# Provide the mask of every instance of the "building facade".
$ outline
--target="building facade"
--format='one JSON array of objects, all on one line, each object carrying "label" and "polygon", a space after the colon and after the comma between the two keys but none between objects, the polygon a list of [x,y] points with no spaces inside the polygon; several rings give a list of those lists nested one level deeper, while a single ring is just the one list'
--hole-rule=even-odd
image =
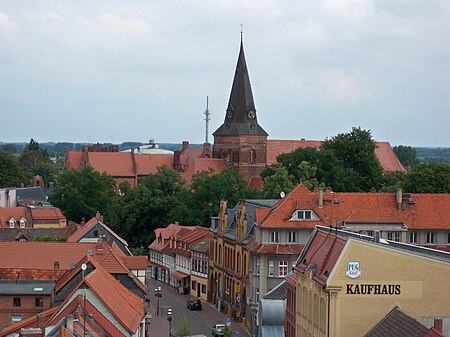
[{"label": "building facade", "polygon": [[195,298],[199,298],[204,301],[208,301],[208,273],[209,251],[209,236],[207,236],[199,242],[195,244],[190,247],[191,255],[191,285],[190,292],[191,296]]}]

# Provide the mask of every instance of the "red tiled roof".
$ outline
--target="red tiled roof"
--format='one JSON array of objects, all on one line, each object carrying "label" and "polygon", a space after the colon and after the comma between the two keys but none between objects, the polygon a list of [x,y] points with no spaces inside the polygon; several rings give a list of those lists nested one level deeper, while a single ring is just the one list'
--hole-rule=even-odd
[{"label": "red tiled roof", "polygon": [[[299,185],[270,209],[256,209],[256,221],[259,226],[267,228],[313,228],[319,224],[325,226],[338,223],[387,223],[404,224],[410,229],[450,229],[450,194],[408,194],[404,196],[410,198],[411,202],[405,199],[403,210],[398,210],[395,193],[358,193],[324,192],[324,203],[321,209],[318,205],[318,192],[310,192],[304,185]],[[311,210],[318,216],[320,220],[290,220],[295,210]]]},{"label": "red tiled roof", "polygon": [[112,176],[135,176],[131,152],[87,152],[87,158],[89,165],[93,167],[93,169],[101,173],[105,172]]},{"label": "red tiled roof", "polygon": [[0,228],[10,228],[9,222],[11,218],[14,218],[15,222],[15,228],[19,228],[20,226],[20,221],[23,217],[26,221],[25,224],[25,228],[31,228],[30,225],[30,220],[27,214],[26,209],[25,207],[21,207],[3,208],[0,207]]},{"label": "red tiled roof", "polygon": [[323,285],[325,284],[328,277],[335,265],[347,241],[347,240],[330,232],[326,233],[322,231],[316,231],[313,237],[309,242],[309,246],[303,251],[301,257],[303,259],[296,264],[295,269],[304,272],[309,265],[315,264],[317,268],[316,274],[313,278],[318,282]]},{"label": "red tiled roof", "polygon": [[[0,337],[4,337],[14,333],[19,333],[22,328],[38,328],[37,315],[33,315],[20,321],[6,327],[0,332]],[[59,305],[58,307],[51,308],[39,314],[43,314],[44,322],[42,323],[46,324],[52,316],[59,309]]]},{"label": "red tiled roof", "polygon": [[305,245],[299,244],[257,244],[254,238],[245,246],[248,250],[254,253],[279,254],[293,254],[297,255],[301,253]]},{"label": "red tiled roof", "polygon": [[142,269],[146,269],[148,265],[148,256],[122,256],[121,258],[123,262],[129,269],[133,270]]},{"label": "red tiled roof", "polygon": [[296,287],[297,281],[297,275],[298,274],[294,273],[292,274],[287,277],[286,278],[286,282],[290,285],[294,287]]},{"label": "red tiled roof", "polygon": [[252,176],[249,181],[248,183],[248,187],[258,189],[262,189],[263,181],[262,177],[260,176]]},{"label": "red tiled roof", "polygon": [[[315,140],[267,140],[267,165],[275,164],[277,155],[285,153],[289,153],[299,148],[303,148],[312,147],[319,148],[322,142]],[[383,169],[386,174],[392,173],[398,171],[406,173],[406,170],[395,155],[392,148],[388,142],[377,142],[377,148],[375,149],[375,153]]]},{"label": "red tiled roof", "polygon": [[85,277],[85,282],[88,286],[107,307],[111,312],[130,333],[135,333],[144,315],[144,308],[143,299],[129,291],[112,276],[101,268],[98,268]]},{"label": "red tiled roof", "polygon": [[174,158],[173,154],[135,154],[136,161],[137,165],[137,171],[138,175],[146,175],[153,174],[157,173],[157,168],[165,165],[169,167],[169,168],[173,168],[173,162]]},{"label": "red tiled roof", "polygon": [[82,152],[80,151],[68,151],[66,154],[66,168],[71,169],[78,169],[81,167],[82,163]]},{"label": "red tiled roof", "polygon": [[178,279],[182,279],[187,277],[190,276],[182,272],[178,271],[175,271],[170,273],[171,277]]},{"label": "red tiled roof", "polygon": [[90,243],[78,243],[56,242],[48,242],[30,241],[26,242],[14,241],[0,242],[0,268],[17,268],[40,269],[45,269],[49,270],[54,269],[54,263],[59,262],[59,269],[64,270],[70,269],[70,263],[79,261],[90,250],[95,251],[97,245]]},{"label": "red tiled roof", "polygon": [[66,272],[65,270],[43,269],[33,269],[11,268],[0,268],[0,279],[3,280],[27,279],[40,280],[57,280]]},{"label": "red tiled roof", "polygon": [[60,209],[55,207],[51,207],[53,208],[30,208],[33,220],[38,220],[45,219],[43,220],[55,219],[59,220],[61,219],[65,219],[65,217],[62,213]]}]

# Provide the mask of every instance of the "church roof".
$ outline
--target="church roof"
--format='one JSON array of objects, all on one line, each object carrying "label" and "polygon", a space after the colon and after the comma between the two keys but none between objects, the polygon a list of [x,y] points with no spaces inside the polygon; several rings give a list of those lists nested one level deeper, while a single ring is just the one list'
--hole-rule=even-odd
[{"label": "church roof", "polygon": [[256,110],[251,87],[250,80],[245,58],[242,39],[241,40],[240,50],[234,78],[224,123],[214,132],[213,136],[222,135],[254,135],[267,136],[268,134],[264,130],[257,122]]}]

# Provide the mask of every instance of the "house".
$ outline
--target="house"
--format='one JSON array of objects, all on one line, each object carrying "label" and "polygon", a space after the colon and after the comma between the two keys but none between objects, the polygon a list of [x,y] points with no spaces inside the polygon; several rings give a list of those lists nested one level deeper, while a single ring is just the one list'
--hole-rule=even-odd
[{"label": "house", "polygon": [[[252,257],[252,251],[247,249],[255,234],[255,226],[258,209],[269,209],[277,200],[242,200],[231,209],[227,209],[227,202],[224,198],[220,204],[219,216],[213,219],[210,231],[209,274],[208,288],[210,301],[229,316],[239,321],[247,320],[249,310],[248,305],[252,296],[249,292],[251,280],[251,270],[250,265]],[[259,275],[259,270],[253,269],[254,273]],[[259,296],[253,303],[258,304]],[[280,278],[279,282],[275,282],[274,286],[284,279]]]},{"label": "house", "polygon": [[55,281],[49,280],[17,279],[13,280],[0,279],[0,329],[51,308],[52,302],[52,297],[55,285]]},{"label": "house", "polygon": [[[43,188],[38,183],[33,187],[25,187],[17,188],[13,187],[0,189],[0,207],[13,207],[31,205],[48,205],[47,198]],[[35,179],[37,178],[40,179],[38,175]]]},{"label": "house", "polygon": [[58,306],[7,327],[0,333],[0,337],[36,334],[40,336],[70,336],[74,337],[84,335],[93,336],[132,337],[145,337],[146,325],[143,300],[128,290],[100,266],[85,275],[62,303]]},{"label": "house", "polygon": [[441,327],[443,335],[450,336],[450,294],[448,290],[448,281],[450,273],[450,253],[405,243],[381,239],[376,231],[373,237],[328,227],[317,226],[293,269],[297,276],[295,330],[296,336],[318,336],[343,337],[362,336],[382,319],[393,308],[398,307],[407,315],[415,319],[429,329],[436,326]]},{"label": "house", "polygon": [[148,266],[148,256],[125,256],[125,255],[120,257],[126,267],[132,272],[143,285],[146,285]]},{"label": "house", "polygon": [[442,326],[428,328],[413,318],[404,313],[397,307],[395,307],[373,327],[371,328],[369,332],[364,335],[364,337],[387,337],[391,336],[404,337],[409,337],[413,334],[418,337],[445,337],[442,333]]},{"label": "house", "polygon": [[91,242],[96,243],[101,238],[107,241],[112,245],[116,244],[124,254],[128,256],[132,255],[128,248],[128,243],[103,222],[103,217],[98,211],[96,216],[91,219],[87,222],[82,219],[80,226],[77,226],[77,230],[70,236],[68,237],[67,242]]},{"label": "house", "polygon": [[208,301],[208,278],[209,242],[209,234],[196,244],[190,246],[191,257],[190,261],[191,269],[190,281],[191,279],[190,295],[195,298],[199,298],[204,301]]}]

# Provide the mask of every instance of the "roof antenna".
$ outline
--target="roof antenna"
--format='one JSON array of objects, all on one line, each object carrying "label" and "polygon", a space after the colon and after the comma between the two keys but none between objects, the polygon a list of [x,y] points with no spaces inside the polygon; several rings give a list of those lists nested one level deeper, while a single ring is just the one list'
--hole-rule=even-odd
[{"label": "roof antenna", "polygon": [[211,118],[210,119],[209,104],[209,98],[207,95],[206,109],[204,113],[205,115],[206,126],[205,139],[205,144],[208,144],[209,142],[208,138],[209,132],[209,122]]}]

